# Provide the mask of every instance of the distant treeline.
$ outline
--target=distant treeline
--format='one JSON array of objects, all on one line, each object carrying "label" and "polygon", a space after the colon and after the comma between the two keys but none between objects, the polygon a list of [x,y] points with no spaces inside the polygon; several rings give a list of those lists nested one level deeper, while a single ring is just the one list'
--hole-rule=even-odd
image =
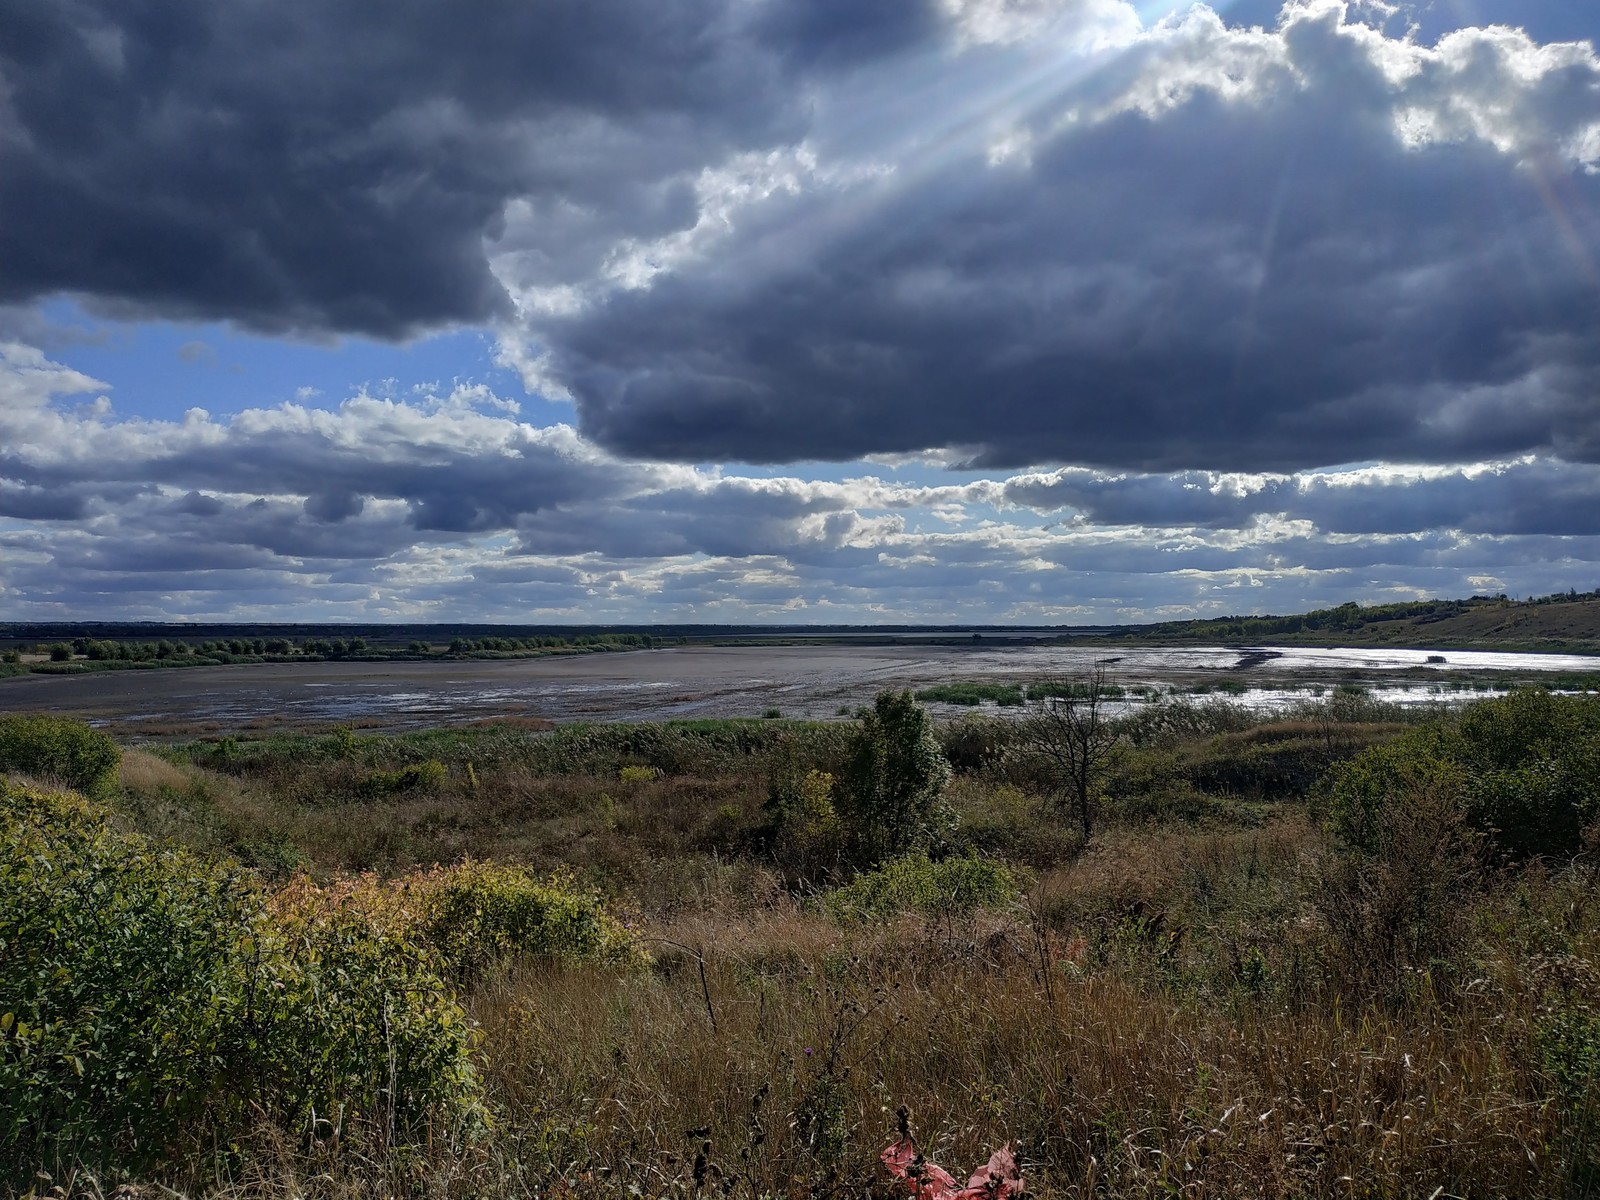
[{"label": "distant treeline", "polygon": [[[445,646],[418,639],[403,645],[372,643],[366,637],[293,639],[284,637],[227,638],[190,641],[167,638],[149,641],[85,637],[33,646],[14,646],[0,654],[0,666],[7,673],[73,673],[87,671],[297,661],[382,661],[445,658],[497,658],[647,649],[660,645],[661,639],[637,633],[605,633],[562,636],[454,638]],[[33,661],[44,655],[49,661]]]}]

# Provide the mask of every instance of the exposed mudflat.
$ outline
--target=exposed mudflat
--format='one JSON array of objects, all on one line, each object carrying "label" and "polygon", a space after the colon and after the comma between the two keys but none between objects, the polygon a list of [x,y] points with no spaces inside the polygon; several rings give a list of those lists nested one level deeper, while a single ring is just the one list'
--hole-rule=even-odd
[{"label": "exposed mudflat", "polygon": [[50,711],[149,732],[352,722],[366,727],[399,728],[508,717],[562,722],[757,716],[772,707],[791,717],[827,718],[867,703],[881,689],[972,679],[1021,682],[1048,676],[1081,677],[1098,666],[1122,686],[1189,687],[1230,680],[1249,688],[1231,699],[1245,703],[1279,703],[1306,687],[1359,680],[1389,699],[1438,699],[1440,686],[1464,672],[1480,679],[1501,672],[1600,672],[1600,657],[1387,649],[1055,646],[977,647],[828,645],[705,647],[528,659],[381,663],[295,663],[113,672],[0,680],[0,711]]}]

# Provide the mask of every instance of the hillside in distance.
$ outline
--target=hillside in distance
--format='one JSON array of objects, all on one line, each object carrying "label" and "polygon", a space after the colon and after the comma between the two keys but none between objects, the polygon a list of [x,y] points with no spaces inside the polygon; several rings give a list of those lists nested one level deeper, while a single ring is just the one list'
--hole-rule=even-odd
[{"label": "hillside in distance", "polygon": [[1298,615],[1229,617],[1126,627],[1113,636],[1118,640],[1247,643],[1267,641],[1319,645],[1376,645],[1430,649],[1488,649],[1532,651],[1600,652],[1600,592],[1571,592],[1519,601],[1502,596],[1475,596],[1461,600],[1430,600],[1373,606],[1351,603]]},{"label": "hillside in distance", "polygon": [[[985,647],[1060,644],[1286,644],[1600,653],[1600,591],[1515,600],[1502,595],[1363,606],[1354,602],[1299,614],[1234,616],[1143,624],[1079,626],[954,624],[796,625],[748,624],[529,625],[452,623],[386,623],[0,622],[0,676],[20,672],[67,673],[109,665],[87,659],[140,658],[139,666],[191,666],[222,662],[421,659],[524,656],[693,645],[936,645]],[[71,662],[42,662],[53,647]],[[128,652],[106,653],[120,644]],[[23,665],[5,665],[19,655]]]}]

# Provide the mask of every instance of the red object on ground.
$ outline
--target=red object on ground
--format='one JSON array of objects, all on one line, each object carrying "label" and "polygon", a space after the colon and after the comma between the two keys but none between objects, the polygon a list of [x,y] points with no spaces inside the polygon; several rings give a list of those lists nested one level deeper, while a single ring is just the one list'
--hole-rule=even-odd
[{"label": "red object on ground", "polygon": [[1023,1195],[1025,1186],[1009,1144],[996,1151],[986,1165],[973,1174],[965,1187],[958,1190],[954,1179],[949,1173],[923,1157],[912,1140],[905,1137],[882,1150],[880,1159],[894,1176],[905,1181],[914,1200],[999,1200]]}]

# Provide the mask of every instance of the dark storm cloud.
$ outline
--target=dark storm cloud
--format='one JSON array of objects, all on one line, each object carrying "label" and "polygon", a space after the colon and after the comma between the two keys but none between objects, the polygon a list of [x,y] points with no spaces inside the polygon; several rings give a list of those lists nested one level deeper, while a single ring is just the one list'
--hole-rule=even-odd
[{"label": "dark storm cloud", "polygon": [[997,499],[1044,513],[1070,509],[1094,525],[1239,529],[1266,514],[1307,521],[1323,532],[1355,535],[1414,533],[1445,528],[1474,534],[1582,536],[1600,531],[1600,468],[1545,457],[1464,468],[1374,468],[1343,473],[1296,476],[1233,476],[1209,472],[1111,475],[1079,468],[1017,476],[999,484]]},{"label": "dark storm cloud", "polygon": [[932,39],[940,27],[940,12],[936,0],[874,0],[869,5],[856,0],[784,0],[768,4],[755,23],[764,41],[789,58],[807,66],[846,67],[895,53]]},{"label": "dark storm cloud", "polygon": [[796,0],[755,7],[759,22],[744,21],[748,6],[724,0],[490,0],[467,7],[421,0],[375,5],[359,0],[59,0],[0,0],[0,301],[17,301],[65,290],[141,313],[232,319],[255,328],[400,336],[425,326],[482,320],[508,309],[482,249],[510,199],[525,197],[601,211],[613,232],[657,231],[686,213],[633,210],[661,203],[649,185],[738,149],[793,137],[790,64],[884,52],[918,33],[917,5],[898,2],[853,23],[842,5],[815,11]]},{"label": "dark storm cloud", "polygon": [[[1364,460],[1464,462],[1534,450],[1600,459],[1600,324],[1600,173],[1600,67],[1586,47],[1550,52],[1509,31],[1470,31],[1428,50],[1343,22],[1339,6],[1318,1],[1287,12],[1279,33],[1239,33],[1204,14],[1101,59],[1087,79],[1065,60],[1049,101],[1016,116],[1014,151],[974,137],[886,156],[893,169],[853,182],[782,191],[737,216],[727,237],[639,286],[614,289],[567,314],[533,320],[547,373],[575,395],[584,431],[620,453],[669,459],[778,462],[965,447],[974,466],[1009,467],[1051,460],[1159,471],[1196,467],[1285,471]],[[868,154],[831,130],[825,113],[816,135],[823,152]],[[967,77],[948,103],[985,108]]]},{"label": "dark storm cloud", "polygon": [[32,521],[75,521],[83,519],[90,509],[85,495],[71,491],[16,486],[0,481],[0,516]]},{"label": "dark storm cloud", "polygon": [[172,504],[171,508],[173,512],[197,516],[208,517],[215,516],[225,511],[225,505],[216,497],[202,493],[196,490],[191,490]]},{"label": "dark storm cloud", "polygon": [[[1600,462],[1600,252],[1600,67],[1586,48],[1546,48],[1508,30],[1464,30],[1431,47],[1402,40],[1395,20],[1362,25],[1329,0],[1291,3],[1270,33],[1229,28],[1207,10],[1140,34],[1134,8],[1111,0],[558,0],[457,6],[414,0],[378,7],[356,0],[0,0],[0,306],[65,291],[124,312],[231,319],[259,329],[399,336],[444,324],[498,320],[531,385],[572,394],[584,433],[628,459],[780,462],[947,449],[988,470],[1062,461],[1159,473],[1188,469],[1291,472],[1352,461],[1473,462],[1529,453]],[[226,463],[197,446],[151,466],[188,487],[300,495],[308,524],[357,521],[363,497],[404,498],[416,530],[467,535],[507,528],[589,486],[558,463],[514,447],[468,471],[456,461],[377,460],[282,432],[234,443]],[[56,488],[68,475],[12,457],[2,470],[20,485]],[[1192,493],[1189,521],[1227,524],[1229,505]]]}]

